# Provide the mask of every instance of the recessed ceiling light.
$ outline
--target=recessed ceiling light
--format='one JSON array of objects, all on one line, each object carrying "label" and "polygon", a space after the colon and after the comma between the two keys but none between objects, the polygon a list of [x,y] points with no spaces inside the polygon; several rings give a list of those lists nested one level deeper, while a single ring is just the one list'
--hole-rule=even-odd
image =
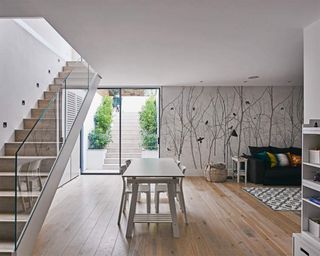
[{"label": "recessed ceiling light", "polygon": [[258,79],[260,77],[256,75],[254,76],[249,76],[248,79]]}]

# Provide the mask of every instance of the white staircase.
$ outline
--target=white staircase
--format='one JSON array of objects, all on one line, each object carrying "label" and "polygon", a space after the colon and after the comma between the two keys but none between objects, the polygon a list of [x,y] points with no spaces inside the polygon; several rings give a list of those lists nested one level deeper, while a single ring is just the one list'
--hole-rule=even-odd
[{"label": "white staircase", "polygon": [[[94,95],[98,83],[101,79],[90,70],[81,62],[68,62],[59,75],[43,94],[43,98],[38,100],[38,107],[31,110],[31,117],[23,119],[23,129],[19,129],[15,130],[15,141],[6,143],[4,148],[5,155],[0,157],[0,256],[8,256],[12,254],[26,256],[31,255],[34,242],[45,218],[71,152]],[[57,92],[64,87],[64,80],[71,71],[71,75],[67,79],[67,87],[70,89],[88,89],[88,83],[91,82],[91,87],[87,92],[81,108],[73,120],[73,127],[69,132],[68,139],[61,143],[58,125],[62,118],[58,116]],[[37,168],[37,172],[25,166],[39,160],[41,161],[41,165]],[[16,159],[16,153],[19,148],[18,156]],[[15,243],[17,246],[15,252]],[[38,181],[33,183],[32,180]],[[38,120],[40,116],[42,120]],[[15,242],[19,239],[19,243]]]}]

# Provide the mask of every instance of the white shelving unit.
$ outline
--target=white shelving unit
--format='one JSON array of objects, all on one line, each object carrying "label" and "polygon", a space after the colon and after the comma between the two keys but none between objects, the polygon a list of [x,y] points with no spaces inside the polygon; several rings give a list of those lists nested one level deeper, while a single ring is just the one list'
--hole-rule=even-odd
[{"label": "white shelving unit", "polygon": [[320,206],[310,201],[309,198],[313,196],[317,196],[320,197],[320,183],[313,180],[314,177],[317,172],[320,172],[320,164],[309,163],[309,149],[320,148],[320,127],[311,127],[306,124],[303,128],[302,149],[302,161],[303,159],[302,168],[302,202],[301,225],[301,234],[293,234],[293,256],[307,256],[305,255],[313,256],[320,255],[320,239],[312,235],[309,231],[309,218],[320,218]]}]

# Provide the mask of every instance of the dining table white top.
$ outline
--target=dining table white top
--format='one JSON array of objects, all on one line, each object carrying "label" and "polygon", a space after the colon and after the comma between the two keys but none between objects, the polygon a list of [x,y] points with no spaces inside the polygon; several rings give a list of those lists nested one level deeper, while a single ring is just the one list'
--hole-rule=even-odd
[{"label": "dining table white top", "polygon": [[184,175],[181,170],[172,158],[142,158],[138,159],[132,159],[131,163],[123,175],[125,177],[180,177],[184,177]]}]

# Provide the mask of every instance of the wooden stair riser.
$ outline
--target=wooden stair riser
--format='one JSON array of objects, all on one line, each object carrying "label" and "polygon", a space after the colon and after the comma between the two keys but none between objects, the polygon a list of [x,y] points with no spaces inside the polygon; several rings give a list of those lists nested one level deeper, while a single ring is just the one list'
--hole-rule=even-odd
[{"label": "wooden stair riser", "polygon": [[38,130],[36,129],[31,132],[29,136],[27,135],[29,134],[30,130],[16,130],[15,133],[15,141],[17,142],[21,142],[28,136],[27,141],[32,142],[53,142],[57,140],[57,134],[56,130],[52,129],[53,130],[46,129],[42,130]]},{"label": "wooden stair riser", "polygon": [[[15,223],[14,221],[10,222],[6,221],[7,222],[1,222],[0,220],[0,241],[14,241],[15,237]],[[16,227],[17,229],[17,236],[19,237],[25,224],[27,223],[23,222],[18,222]]]},{"label": "wooden stair riser", "polygon": [[[87,70],[83,72],[76,72],[74,71],[70,73],[69,71],[61,72],[59,72],[59,78],[65,79],[66,77],[71,78],[81,78],[83,79],[88,78],[88,74]],[[94,74],[93,73],[89,73],[89,78],[92,78]]]},{"label": "wooden stair riser", "polygon": [[87,72],[88,70],[88,68],[83,66],[84,67],[63,67],[63,72],[72,72],[70,71],[79,72]]},{"label": "wooden stair riser", "polygon": [[42,118],[56,118],[56,109],[43,109],[37,108],[39,109],[32,109],[31,112],[31,118],[40,118],[41,115],[43,115]]},{"label": "wooden stair riser", "polygon": [[[55,129],[56,127],[56,119],[43,119],[38,122],[37,121],[37,119],[24,119],[23,121],[24,125],[24,129],[32,129],[34,126],[36,124],[35,128],[38,129]],[[37,122],[37,125],[36,123]]]},{"label": "wooden stair riser", "polygon": [[[23,200],[22,197],[17,196],[17,207],[18,213],[29,214],[35,203],[38,197],[36,196],[23,197],[25,198]],[[9,214],[14,214],[15,212],[15,196],[11,196],[11,197],[6,196],[4,197],[0,195],[0,213]],[[23,201],[25,204],[25,209],[23,206]],[[31,202],[31,208],[30,206],[29,202],[30,204]]]},{"label": "wooden stair riser", "polygon": [[[28,142],[23,145],[19,150],[18,155],[21,156],[56,156],[57,154],[57,144],[55,143],[39,143],[35,142],[35,143]],[[8,156],[14,156],[20,146],[20,143],[5,143],[5,155]]]},{"label": "wooden stair riser", "polygon": [[[15,159],[14,157],[10,158],[11,159],[0,158],[0,173],[3,172],[15,172]],[[51,169],[55,160],[55,158],[51,159],[43,159],[41,165],[41,172],[49,172]],[[18,157],[18,165],[28,162],[28,161],[22,159]]]},{"label": "wooden stair riser", "polygon": [[[1,176],[1,171],[0,173],[0,191],[15,191],[15,176]],[[19,175],[18,177],[21,183],[22,181],[25,185],[25,183],[27,175]],[[41,174],[41,178],[42,184],[44,184],[46,179],[48,176],[48,174]],[[28,175],[30,181],[31,180],[35,180],[37,179],[37,177]],[[38,187],[38,184],[36,180],[35,185]]]},{"label": "wooden stair riser", "polygon": [[55,78],[54,80],[54,84],[59,84],[68,88],[69,86],[80,85],[87,85],[88,83],[88,79],[87,77],[85,78],[66,78],[68,79],[60,78]]},{"label": "wooden stair riser", "polygon": [[43,108],[41,109],[49,108],[53,109],[56,108],[56,101],[51,102],[50,100],[43,99],[39,99],[41,100],[38,100],[38,108]]},{"label": "wooden stair riser", "polygon": [[50,100],[55,97],[58,98],[57,93],[58,92],[49,91],[45,91],[44,94],[44,99],[49,100]]},{"label": "wooden stair riser", "polygon": [[62,85],[52,84],[50,86],[49,84],[49,89],[51,92],[55,92],[55,93],[62,89]]},{"label": "wooden stair riser", "polygon": [[0,249],[0,256],[12,256],[12,253],[10,252],[2,252]]}]

